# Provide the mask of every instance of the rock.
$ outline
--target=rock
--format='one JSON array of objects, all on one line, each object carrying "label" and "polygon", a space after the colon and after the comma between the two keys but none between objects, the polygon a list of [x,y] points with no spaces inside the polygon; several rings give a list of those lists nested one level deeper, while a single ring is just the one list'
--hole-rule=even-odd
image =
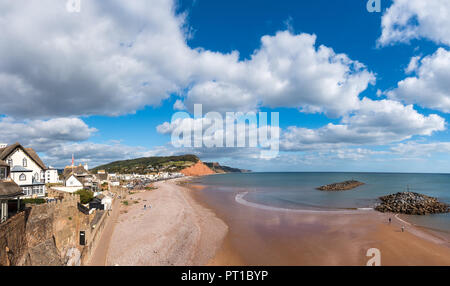
[{"label": "rock", "polygon": [[37,265],[58,266],[62,266],[64,265],[61,259],[58,249],[57,249],[53,239],[50,238],[43,242],[29,249],[28,257],[27,261],[27,265]]},{"label": "rock", "polygon": [[325,191],[339,191],[350,190],[362,185],[364,185],[364,183],[354,180],[350,180],[348,181],[341,182],[339,183],[335,183],[327,185],[322,186],[317,188],[318,190]]},{"label": "rock", "polygon": [[74,248],[71,248],[67,251],[65,259],[65,265],[68,266],[80,266],[81,264],[81,253],[77,248],[73,247]]},{"label": "rock", "polygon": [[430,197],[422,194],[411,192],[402,192],[381,197],[380,196],[381,203],[375,207],[375,210],[382,212],[386,212],[399,213],[411,215],[424,215],[428,214],[449,213],[450,211],[450,206],[444,203],[439,202],[436,198]]}]

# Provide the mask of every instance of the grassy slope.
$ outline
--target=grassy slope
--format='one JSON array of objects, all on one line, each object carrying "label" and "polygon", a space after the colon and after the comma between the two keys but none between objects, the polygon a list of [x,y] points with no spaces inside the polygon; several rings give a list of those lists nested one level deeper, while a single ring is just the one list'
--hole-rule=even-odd
[{"label": "grassy slope", "polygon": [[178,171],[195,163],[199,161],[198,157],[194,155],[184,155],[180,156],[156,157],[150,157],[140,158],[128,160],[118,161],[103,165],[97,167],[91,170],[94,174],[99,170],[105,170],[109,173],[133,173],[144,174],[152,172],[163,171]]}]

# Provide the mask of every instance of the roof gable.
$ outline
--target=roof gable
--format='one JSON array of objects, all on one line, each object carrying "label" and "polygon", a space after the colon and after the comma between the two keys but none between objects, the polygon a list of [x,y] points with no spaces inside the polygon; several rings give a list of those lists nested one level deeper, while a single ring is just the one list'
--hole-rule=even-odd
[{"label": "roof gable", "polygon": [[77,166],[69,166],[65,168],[63,172],[63,176],[64,178],[68,178],[73,174],[76,176],[91,176],[92,174],[88,171],[81,165]]},{"label": "roof gable", "polygon": [[41,168],[45,171],[47,169],[45,165],[35,151],[31,148],[25,148],[19,143],[17,142],[4,148],[0,148],[0,160],[4,160],[18,148],[19,148],[30,158]]},{"label": "roof gable", "polygon": [[73,174],[69,174],[71,175],[69,176],[65,179],[66,183],[67,181],[71,180],[72,176],[73,177],[73,181],[74,180],[80,184],[83,185],[83,182]]}]

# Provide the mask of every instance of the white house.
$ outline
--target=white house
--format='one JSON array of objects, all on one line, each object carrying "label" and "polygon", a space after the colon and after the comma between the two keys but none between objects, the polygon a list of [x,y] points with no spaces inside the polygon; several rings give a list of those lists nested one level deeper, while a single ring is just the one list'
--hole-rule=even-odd
[{"label": "white house", "polygon": [[50,166],[49,167],[45,172],[45,182],[46,184],[50,183],[54,184],[55,183],[60,183],[59,177],[57,169],[54,168]]},{"label": "white house", "polygon": [[66,178],[65,185],[67,187],[76,187],[83,188],[83,184],[72,174],[67,180]]},{"label": "white house", "polygon": [[98,197],[101,199],[101,204],[105,205],[104,206],[104,210],[111,210],[112,208],[112,201],[113,201],[112,197],[111,197],[107,195],[102,195]]},{"label": "white house", "polygon": [[112,204],[113,198],[107,195],[103,194],[98,194],[89,204],[89,208],[91,209],[95,208],[96,209],[111,210],[112,208]]},{"label": "white house", "polygon": [[65,183],[65,186],[63,187],[56,186],[51,188],[59,191],[71,193],[74,193],[84,188],[83,184],[74,174],[70,174],[66,176],[68,177],[67,178],[64,183]]},{"label": "white house", "polygon": [[32,148],[24,148],[19,142],[2,148],[0,148],[0,159],[6,162],[10,166],[11,178],[24,192],[24,197],[41,197],[45,196],[46,189],[45,188],[45,175],[46,167],[37,154]]}]

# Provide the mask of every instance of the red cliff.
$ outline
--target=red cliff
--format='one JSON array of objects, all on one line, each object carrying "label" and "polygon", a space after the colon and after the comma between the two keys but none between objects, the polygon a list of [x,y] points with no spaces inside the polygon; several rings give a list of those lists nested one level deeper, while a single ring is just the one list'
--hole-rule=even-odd
[{"label": "red cliff", "polygon": [[212,170],[202,162],[200,161],[197,162],[197,163],[189,167],[182,170],[180,172],[186,176],[201,176],[214,174],[216,173]]}]

